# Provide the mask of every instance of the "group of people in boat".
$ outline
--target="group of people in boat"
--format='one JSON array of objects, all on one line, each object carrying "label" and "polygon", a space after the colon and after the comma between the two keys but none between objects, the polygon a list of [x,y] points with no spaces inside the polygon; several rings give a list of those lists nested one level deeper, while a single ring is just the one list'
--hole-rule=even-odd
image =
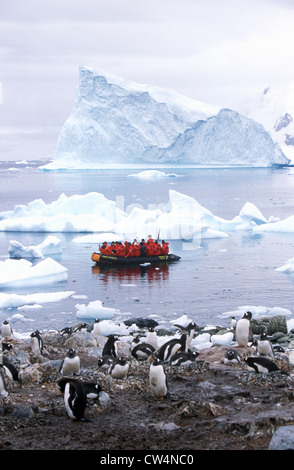
[{"label": "group of people in boat", "polygon": [[162,239],[161,245],[158,240],[154,240],[150,234],[146,242],[143,238],[139,243],[135,238],[132,243],[127,241],[123,242],[112,242],[108,245],[105,241],[99,248],[100,253],[104,255],[121,256],[129,258],[130,257],[138,257],[155,256],[168,255],[169,251],[169,243],[163,240]]}]

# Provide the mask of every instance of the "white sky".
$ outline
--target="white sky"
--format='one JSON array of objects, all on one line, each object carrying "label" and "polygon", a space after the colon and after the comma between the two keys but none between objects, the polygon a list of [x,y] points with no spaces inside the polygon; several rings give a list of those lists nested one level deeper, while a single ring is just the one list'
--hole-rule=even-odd
[{"label": "white sky", "polygon": [[0,159],[36,159],[53,154],[58,135],[64,122],[71,112],[78,80],[78,69],[80,64],[110,72],[140,83],[147,83],[169,88],[201,101],[231,108],[244,113],[267,86],[287,84],[294,79],[294,0],[52,0],[45,2],[38,0],[1,0],[0,11],[0,103]]}]

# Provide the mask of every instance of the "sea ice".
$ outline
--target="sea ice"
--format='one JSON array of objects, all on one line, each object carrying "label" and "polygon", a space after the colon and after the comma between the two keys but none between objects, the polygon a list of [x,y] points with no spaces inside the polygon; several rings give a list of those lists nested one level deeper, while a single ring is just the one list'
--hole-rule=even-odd
[{"label": "sea ice", "polygon": [[112,318],[115,314],[120,312],[116,309],[107,307],[104,307],[102,301],[98,300],[90,302],[89,301],[88,305],[82,304],[76,304],[76,308],[77,310],[76,314],[77,318],[92,319],[107,319]]},{"label": "sea ice", "polygon": [[25,246],[16,240],[10,240],[10,244],[8,252],[10,258],[27,258],[25,259],[41,258],[41,259],[47,256],[58,254],[62,253],[61,242],[57,237],[53,236],[47,236],[43,242],[35,246]]}]

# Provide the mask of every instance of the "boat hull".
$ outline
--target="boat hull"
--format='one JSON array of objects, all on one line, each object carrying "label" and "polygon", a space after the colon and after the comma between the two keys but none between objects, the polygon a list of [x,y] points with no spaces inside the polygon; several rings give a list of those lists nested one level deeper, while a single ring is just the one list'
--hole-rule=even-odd
[{"label": "boat hull", "polygon": [[151,264],[167,263],[174,262],[180,260],[179,256],[172,254],[155,256],[135,257],[131,257],[129,258],[122,256],[121,257],[109,255],[103,255],[99,253],[94,252],[91,257],[92,261],[93,261],[99,266],[128,266],[141,265],[146,263]]}]

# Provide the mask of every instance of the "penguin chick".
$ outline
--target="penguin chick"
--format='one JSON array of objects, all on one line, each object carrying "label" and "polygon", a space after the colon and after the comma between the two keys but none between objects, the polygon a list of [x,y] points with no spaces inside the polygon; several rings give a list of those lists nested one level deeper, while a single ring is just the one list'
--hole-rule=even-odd
[{"label": "penguin chick", "polygon": [[155,352],[155,349],[153,345],[144,342],[138,344],[134,347],[133,347],[131,351],[131,355],[136,359],[140,361],[148,359],[149,355]]},{"label": "penguin chick", "polygon": [[238,352],[233,349],[229,349],[225,352],[224,361],[223,359],[224,364],[229,365],[235,364],[239,364],[241,361],[240,357],[238,353]]},{"label": "penguin chick", "polygon": [[114,336],[115,335],[110,335],[107,340],[107,341],[104,346],[102,353],[102,356],[107,355],[113,356],[115,359],[117,356],[117,346],[116,342],[118,341],[118,337]]},{"label": "penguin chick", "polygon": [[89,421],[84,415],[87,403],[87,399],[86,392],[84,388],[83,384],[80,380],[69,378],[63,378],[58,382],[58,386],[64,397],[64,402],[67,413],[70,418],[76,420]]},{"label": "penguin chick", "polygon": [[250,356],[252,357],[247,357],[244,362],[245,362],[249,371],[259,373],[265,374],[270,373],[276,371],[280,371],[280,369],[276,363],[269,359],[265,357],[256,357]]},{"label": "penguin chick", "polygon": [[187,337],[188,339],[187,333],[183,333],[180,338],[176,338],[169,340],[162,345],[156,352],[155,354],[157,358],[163,362],[168,362],[170,359],[176,352],[181,351],[187,351]]},{"label": "penguin chick", "polygon": [[2,339],[4,337],[9,337],[13,335],[13,331],[8,321],[6,320],[5,319],[2,323],[1,332]]},{"label": "penguin chick", "polygon": [[187,352],[183,351],[180,351],[176,353],[171,357],[169,363],[173,366],[185,366],[193,364],[196,360],[196,359],[199,355],[199,353],[195,351],[188,350]]},{"label": "penguin chick", "polygon": [[248,341],[249,341],[250,329],[250,321],[252,316],[251,312],[246,312],[241,319],[239,319],[236,325],[235,334],[236,341],[240,347],[247,347]]},{"label": "penguin chick", "polygon": [[95,319],[95,324],[94,322],[93,328],[91,334],[95,337],[99,337],[103,336],[101,326],[100,321],[99,319]]},{"label": "penguin chick", "polygon": [[152,395],[155,400],[160,399],[164,399],[168,392],[168,382],[166,373],[163,365],[161,361],[153,355],[149,359],[150,363],[149,374],[149,382],[150,390]]},{"label": "penguin chick", "polygon": [[126,379],[128,374],[129,368],[129,364],[126,359],[127,358],[121,357],[119,357],[113,361],[110,365],[108,372],[109,376],[113,378],[122,379]]},{"label": "penguin chick", "polygon": [[257,353],[260,355],[270,356],[274,356],[274,352],[273,347],[271,343],[266,334],[267,333],[261,333],[259,338],[257,342]]},{"label": "penguin chick", "polygon": [[63,361],[60,371],[62,375],[79,374],[80,370],[80,359],[73,348],[70,348],[67,352],[66,356]]},{"label": "penguin chick", "polygon": [[99,397],[100,391],[101,393],[104,389],[100,384],[93,382],[83,382],[83,384],[86,394],[87,399],[90,400],[97,400]]},{"label": "penguin chick", "polygon": [[37,329],[35,332],[31,333],[30,338],[30,346],[32,350],[33,353],[37,355],[42,355],[43,349],[43,340],[41,334]]}]

